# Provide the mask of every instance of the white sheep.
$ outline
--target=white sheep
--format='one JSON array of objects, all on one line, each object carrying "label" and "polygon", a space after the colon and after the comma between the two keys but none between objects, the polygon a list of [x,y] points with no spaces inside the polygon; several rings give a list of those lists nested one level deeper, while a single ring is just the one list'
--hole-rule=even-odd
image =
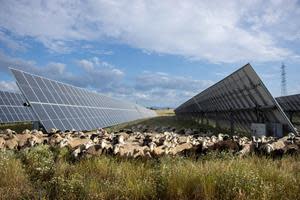
[{"label": "white sheep", "polygon": [[0,150],[6,149],[5,148],[5,139],[2,137],[0,137]]}]

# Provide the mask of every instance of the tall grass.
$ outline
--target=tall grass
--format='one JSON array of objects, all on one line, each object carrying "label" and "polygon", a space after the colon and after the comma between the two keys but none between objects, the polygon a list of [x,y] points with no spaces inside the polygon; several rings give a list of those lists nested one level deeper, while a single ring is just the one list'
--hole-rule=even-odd
[{"label": "tall grass", "polygon": [[230,155],[209,155],[198,160],[187,158],[171,158],[167,157],[155,160],[141,160],[121,159],[105,156],[73,162],[69,157],[66,149],[51,149],[46,146],[42,146],[20,153],[0,153],[0,199],[31,199],[35,198],[50,199],[257,199],[300,199],[300,157],[285,157],[279,161],[256,156],[240,159],[234,157]]}]

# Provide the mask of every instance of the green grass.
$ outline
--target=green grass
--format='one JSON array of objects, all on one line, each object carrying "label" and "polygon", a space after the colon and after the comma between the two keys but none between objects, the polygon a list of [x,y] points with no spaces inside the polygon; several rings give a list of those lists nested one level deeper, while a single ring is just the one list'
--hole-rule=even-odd
[{"label": "green grass", "polygon": [[5,152],[0,152],[0,199],[127,199],[256,199],[299,199],[300,187],[300,157],[285,157],[280,160],[272,160],[267,158],[252,156],[243,159],[239,159],[228,154],[216,155],[209,155],[198,160],[190,158],[173,158],[167,157],[156,160],[143,160],[121,159],[105,156],[83,160],[75,162],[68,158],[69,152],[65,149],[54,149],[47,146],[40,146],[27,151],[17,153]]},{"label": "green grass", "polygon": [[14,123],[0,124],[0,130],[10,129],[16,131],[18,133],[22,132],[23,130],[27,129],[31,130],[33,126],[32,123],[25,123],[19,122],[21,123]]},{"label": "green grass", "polygon": [[205,130],[209,129],[213,129],[214,128],[206,125],[201,125],[191,120],[188,120],[180,119],[175,116],[159,116],[153,118],[138,120],[132,122],[126,123],[111,127],[105,128],[110,132],[117,131],[121,129],[126,129],[138,126],[138,125],[147,126],[148,126],[150,130],[155,128],[156,127],[172,127],[178,129],[188,128],[195,129],[205,129]]}]

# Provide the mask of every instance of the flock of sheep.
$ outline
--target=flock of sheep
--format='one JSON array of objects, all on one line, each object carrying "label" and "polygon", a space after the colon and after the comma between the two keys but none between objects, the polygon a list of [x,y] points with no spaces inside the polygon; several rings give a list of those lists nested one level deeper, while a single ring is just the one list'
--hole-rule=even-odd
[{"label": "flock of sheep", "polygon": [[26,130],[19,134],[9,129],[0,132],[0,151],[11,150],[20,150],[38,145],[45,144],[55,147],[63,148],[66,147],[70,149],[73,157],[77,159],[85,157],[99,156],[104,154],[130,158],[137,158],[141,157],[150,158],[155,158],[167,155],[172,156],[194,156],[197,158],[210,152],[230,152],[241,157],[254,153],[259,154],[268,155],[274,157],[280,157],[286,154],[298,155],[300,152],[300,138],[291,133],[287,136],[282,138],[266,137],[252,137],[251,139],[246,137],[232,136],[221,134],[209,136],[201,134],[192,135],[175,133],[171,131],[157,132],[153,131],[137,132],[139,131],[125,130],[114,133],[109,133],[103,129],[98,129],[97,131],[86,133],[75,131],[68,131],[64,132],[54,129],[48,134],[35,130],[32,131]]}]

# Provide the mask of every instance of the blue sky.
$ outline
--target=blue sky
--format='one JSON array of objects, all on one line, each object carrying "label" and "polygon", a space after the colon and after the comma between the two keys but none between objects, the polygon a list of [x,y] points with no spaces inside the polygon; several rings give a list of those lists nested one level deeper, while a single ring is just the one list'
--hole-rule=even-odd
[{"label": "blue sky", "polygon": [[145,106],[166,106],[175,107],[247,63],[250,62],[274,96],[280,96],[280,66],[283,61],[287,67],[288,94],[300,93],[300,2],[295,0],[251,1],[203,1],[193,0],[181,1],[177,0],[149,1],[137,0],[125,1],[119,0],[75,1],[6,1],[2,0],[0,10],[0,88],[4,90],[18,90],[7,67],[16,67],[27,71],[81,87],[88,88],[118,98],[136,102]]}]

